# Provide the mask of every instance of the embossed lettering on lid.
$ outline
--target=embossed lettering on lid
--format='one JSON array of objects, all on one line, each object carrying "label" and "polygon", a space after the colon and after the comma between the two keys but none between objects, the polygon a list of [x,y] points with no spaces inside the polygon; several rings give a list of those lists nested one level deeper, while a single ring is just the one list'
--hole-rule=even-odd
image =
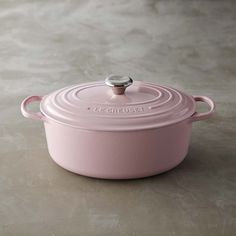
[{"label": "embossed lettering on lid", "polygon": [[[58,90],[44,97],[41,103],[41,110],[44,115],[53,120],[59,123],[83,129],[95,130],[112,131],[138,130],[159,127],[179,122],[191,116],[195,111],[195,103],[192,97],[175,89],[157,85],[152,83],[137,81],[133,82],[130,77],[115,77],[124,81],[117,86],[109,84],[108,80],[95,82],[75,85]],[[121,92],[114,91],[114,87],[121,89]],[[111,81],[118,84],[119,81]]]}]

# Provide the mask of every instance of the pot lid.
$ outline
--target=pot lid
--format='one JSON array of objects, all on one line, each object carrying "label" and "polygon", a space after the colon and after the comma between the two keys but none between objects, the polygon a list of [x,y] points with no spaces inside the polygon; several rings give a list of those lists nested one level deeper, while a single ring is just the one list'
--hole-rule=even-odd
[{"label": "pot lid", "polygon": [[44,97],[40,104],[41,112],[48,118],[59,123],[82,129],[93,130],[114,131],[137,130],[154,128],[168,125],[179,122],[189,117],[195,112],[196,106],[193,97],[170,87],[160,86],[152,83],[139,81],[134,81],[130,78],[126,76],[125,77],[113,75],[108,77],[105,81],[101,81],[74,85],[56,91]]}]

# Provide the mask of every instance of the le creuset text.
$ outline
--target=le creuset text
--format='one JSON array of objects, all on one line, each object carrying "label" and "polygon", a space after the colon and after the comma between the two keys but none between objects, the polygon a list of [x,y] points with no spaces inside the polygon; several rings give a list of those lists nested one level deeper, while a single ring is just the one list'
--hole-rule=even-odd
[{"label": "le creuset text", "polygon": [[103,113],[117,114],[124,113],[136,113],[143,112],[144,110],[144,108],[140,106],[138,107],[91,107],[93,108],[89,107],[88,106],[88,110],[90,110],[94,112]]}]

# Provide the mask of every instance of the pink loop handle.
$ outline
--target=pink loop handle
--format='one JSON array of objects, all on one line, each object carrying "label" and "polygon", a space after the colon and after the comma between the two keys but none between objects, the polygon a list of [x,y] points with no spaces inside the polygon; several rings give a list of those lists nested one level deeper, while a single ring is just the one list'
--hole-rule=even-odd
[{"label": "pink loop handle", "polygon": [[44,121],[45,120],[45,116],[40,112],[35,113],[28,111],[27,106],[31,103],[37,101],[41,101],[43,97],[44,96],[31,96],[26,98],[22,101],[21,106],[21,111],[23,116],[27,118],[30,118],[36,120],[40,120]]},{"label": "pink loop handle", "polygon": [[210,108],[210,110],[206,112],[202,113],[195,112],[191,117],[191,120],[192,122],[197,121],[204,120],[209,118],[214,114],[215,110],[215,105],[214,101],[209,98],[210,97],[202,96],[193,96],[193,97],[196,102],[201,101],[199,102],[204,102],[208,104]]}]

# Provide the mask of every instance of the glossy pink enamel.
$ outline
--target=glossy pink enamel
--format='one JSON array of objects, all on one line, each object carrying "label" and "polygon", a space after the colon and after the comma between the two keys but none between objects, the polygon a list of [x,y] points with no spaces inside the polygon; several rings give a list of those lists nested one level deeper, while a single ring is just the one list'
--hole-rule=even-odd
[{"label": "glossy pink enamel", "polygon": [[119,179],[138,178],[157,174],[168,170],[176,166],[183,160],[187,153],[191,132],[191,122],[186,120],[177,124],[168,126],[164,128],[159,128],[136,131],[124,131],[118,132],[94,131],[82,130],[64,126],[59,124],[55,124],[45,123],[45,128],[49,152],[54,161],[62,167],[73,172],[78,173],[82,175],[100,178],[115,179]]},{"label": "glossy pink enamel", "polygon": [[83,129],[106,131],[121,131],[147,129],[159,127],[175,123],[183,120],[191,116],[195,111],[195,102],[193,97],[174,89],[150,83],[137,81],[126,89],[125,93],[121,95],[116,95],[110,87],[106,86],[104,82],[96,82],[71,86],[54,92],[44,97],[41,103],[41,110],[44,115],[50,119],[62,124],[68,125],[72,127]]},{"label": "glossy pink enamel", "polygon": [[[100,82],[88,83],[90,84],[75,85],[57,91],[45,96],[32,96],[25,99],[21,105],[22,114],[28,118],[44,121],[46,135],[49,152],[53,160],[65,169],[83,175],[100,178],[113,179],[124,179],[144,177],[164,172],[178,165],[187,155],[191,134],[192,122],[207,119],[214,113],[215,105],[211,99],[205,96],[190,96],[175,89],[144,82],[136,82],[126,89],[125,93],[120,95],[114,94],[112,89]],[[208,112],[200,113],[196,112],[196,102],[206,102],[210,108]],[[28,111],[27,106],[35,101],[40,101],[40,112],[35,113]]]}]

